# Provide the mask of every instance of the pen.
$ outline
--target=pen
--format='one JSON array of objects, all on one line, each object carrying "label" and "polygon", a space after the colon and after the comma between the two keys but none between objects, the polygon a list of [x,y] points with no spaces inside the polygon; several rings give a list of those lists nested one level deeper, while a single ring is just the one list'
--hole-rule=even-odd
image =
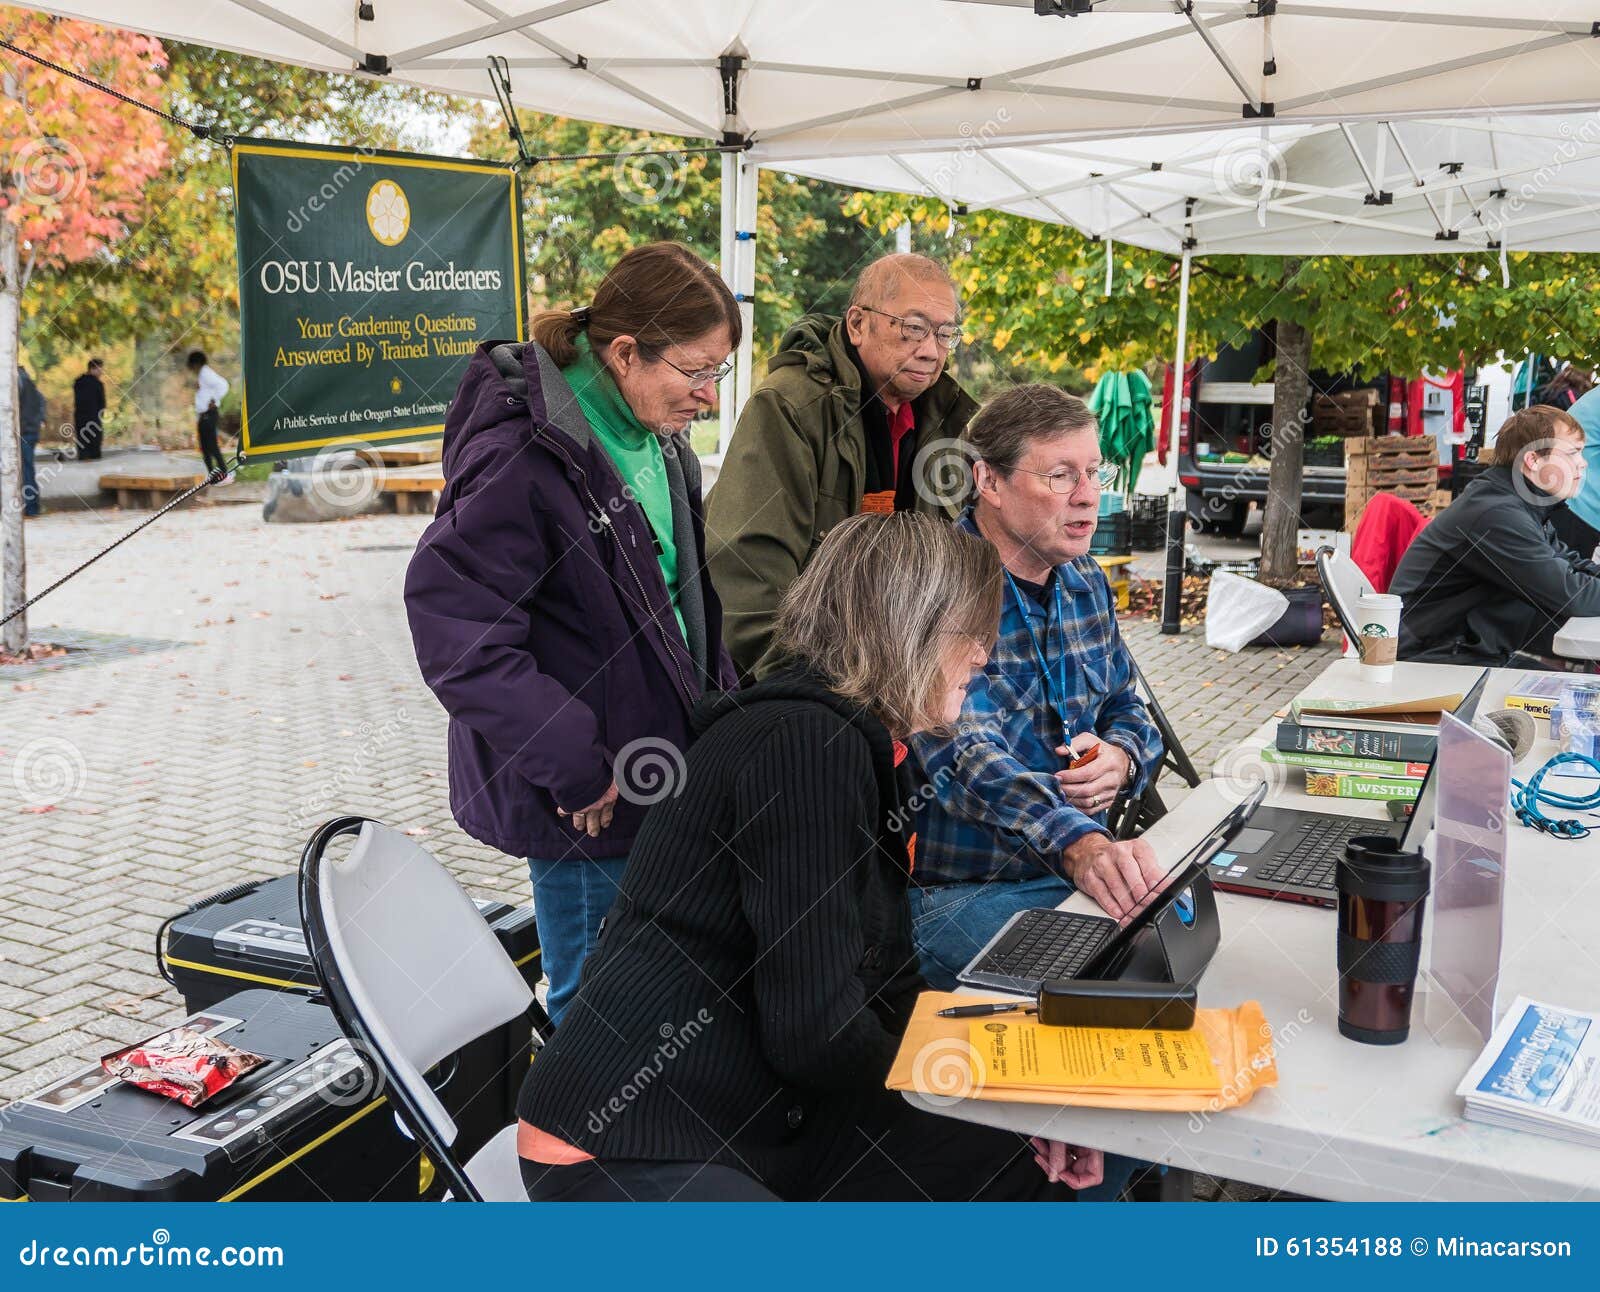
[{"label": "pen", "polygon": [[1036,1007],[1022,1002],[986,1003],[951,1007],[938,1011],[938,1017],[957,1018],[978,1017],[1018,1011],[1029,1013],[1037,1013]]}]

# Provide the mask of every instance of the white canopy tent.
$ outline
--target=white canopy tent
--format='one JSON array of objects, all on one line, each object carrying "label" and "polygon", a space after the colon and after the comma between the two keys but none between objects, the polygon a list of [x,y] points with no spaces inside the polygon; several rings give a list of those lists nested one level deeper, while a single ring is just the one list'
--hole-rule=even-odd
[{"label": "white canopy tent", "polygon": [[[767,157],[852,155],[913,140],[927,147],[958,146],[982,128],[987,137],[1063,139],[1218,127],[1249,117],[1316,122],[1447,111],[1558,107],[1596,95],[1595,6],[1578,0],[1540,0],[1536,13],[1516,0],[1398,0],[1387,6],[1332,0],[870,0],[701,0],[677,5],[648,0],[506,0],[217,0],[187,7],[168,0],[68,0],[33,7],[162,36],[334,71],[364,70],[447,92],[487,97],[486,58],[503,55],[514,74],[514,100],[531,108],[634,127],[717,138],[726,130],[761,144]],[[736,103],[725,94],[725,78],[738,76]]]},{"label": "white canopy tent", "polygon": [[[514,103],[545,112],[712,140],[738,151],[723,188],[723,269],[748,310],[754,282],[756,166],[764,165],[867,187],[918,192],[1075,225],[1092,234],[1183,256],[1178,358],[1183,363],[1189,257],[1197,252],[1368,254],[1459,246],[1583,249],[1600,248],[1600,121],[1566,116],[1600,104],[1600,22],[1592,0],[1541,0],[1536,14],[1517,0],[1395,0],[1390,8],[1341,0],[818,0],[693,0],[548,0],[509,10],[491,0],[217,0],[187,8],[165,0],[75,0],[27,7],[329,71],[355,71],[452,93],[491,98],[488,59],[504,58]],[[723,392],[725,408],[735,409],[750,385],[749,325],[737,370]]]},{"label": "white canopy tent", "polygon": [[[513,102],[536,110],[716,141],[740,150],[723,190],[723,270],[748,307],[754,284],[755,166],[765,164],[870,187],[934,193],[955,202],[998,207],[1160,249],[1286,251],[1299,234],[1318,250],[1348,254],[1407,248],[1438,233],[1489,242],[1479,216],[1457,229],[1458,217],[1485,202],[1486,185],[1521,174],[1553,124],[1527,115],[1600,103],[1600,25],[1592,2],[1541,0],[1537,15],[1516,0],[1398,0],[1388,8],[1334,0],[988,0],[702,0],[673,6],[657,0],[465,0],[218,0],[185,8],[166,0],[72,0],[26,7],[310,67],[368,74],[475,98],[493,96],[487,60],[505,59]],[[1585,220],[1581,202],[1556,215],[1543,204],[1517,214],[1528,237],[1512,234],[1514,246],[1558,245]],[[1508,113],[1506,126],[1411,127],[1406,116]],[[749,389],[749,345],[723,395],[733,409]],[[1239,124],[1272,123],[1265,146]],[[1396,204],[1366,209],[1365,196],[1389,191]],[[1458,175],[1435,174],[1437,160],[1466,163]],[[1250,179],[1264,155],[1269,192]]]}]

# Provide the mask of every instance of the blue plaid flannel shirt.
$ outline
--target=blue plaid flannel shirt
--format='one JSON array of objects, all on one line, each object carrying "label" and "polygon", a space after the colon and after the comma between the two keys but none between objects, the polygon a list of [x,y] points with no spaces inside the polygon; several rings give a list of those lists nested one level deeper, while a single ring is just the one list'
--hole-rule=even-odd
[{"label": "blue plaid flannel shirt", "polygon": [[[1107,579],[1088,555],[1055,568],[1061,595],[1062,623],[1056,624],[1053,597],[1048,611],[1023,594],[1027,623],[1008,587],[1003,602],[997,643],[984,670],[973,679],[953,737],[917,735],[909,742],[920,763],[914,881],[922,887],[993,880],[1015,881],[1062,874],[1061,852],[1091,831],[1105,832],[1106,813],[1090,816],[1069,804],[1052,773],[1065,765],[1055,750],[1078,732],[1093,732],[1131,755],[1139,771],[1127,794],[1141,794],[1164,754],[1159,733],[1133,682],[1132,659],[1119,631]],[[1035,641],[1043,644],[1052,671],[1065,663],[1066,693],[1065,730],[1041,673]],[[958,523],[976,534],[970,511]]]}]

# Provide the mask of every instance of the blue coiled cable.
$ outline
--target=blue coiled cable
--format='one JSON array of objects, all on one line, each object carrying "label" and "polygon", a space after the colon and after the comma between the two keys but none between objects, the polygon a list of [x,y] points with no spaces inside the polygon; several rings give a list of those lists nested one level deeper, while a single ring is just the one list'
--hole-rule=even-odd
[{"label": "blue coiled cable", "polygon": [[1512,778],[1511,804],[1519,821],[1524,825],[1559,839],[1579,839],[1590,835],[1590,828],[1575,818],[1553,819],[1545,815],[1540,806],[1541,802],[1559,810],[1584,812],[1600,810],[1600,788],[1585,795],[1571,795],[1545,789],[1543,783],[1546,775],[1563,766],[1582,766],[1600,776],[1600,761],[1587,755],[1574,753],[1561,753],[1551,758],[1525,783]]}]

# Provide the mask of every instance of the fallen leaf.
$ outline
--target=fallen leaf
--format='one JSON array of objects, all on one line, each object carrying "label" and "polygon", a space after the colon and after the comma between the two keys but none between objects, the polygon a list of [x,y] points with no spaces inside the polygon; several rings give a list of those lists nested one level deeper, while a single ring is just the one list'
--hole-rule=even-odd
[{"label": "fallen leaf", "polygon": [[45,814],[56,810],[56,805],[52,804],[43,805],[29,806],[21,809],[24,813],[33,814]]},{"label": "fallen leaf", "polygon": [[404,830],[404,834],[411,836],[425,836],[431,833],[430,829],[422,827],[412,827]]},{"label": "fallen leaf", "polygon": [[318,762],[315,760],[302,760],[302,766],[313,768],[318,766]]},{"label": "fallen leaf", "polygon": [[339,674],[337,680],[344,681],[354,680],[354,674]]}]

